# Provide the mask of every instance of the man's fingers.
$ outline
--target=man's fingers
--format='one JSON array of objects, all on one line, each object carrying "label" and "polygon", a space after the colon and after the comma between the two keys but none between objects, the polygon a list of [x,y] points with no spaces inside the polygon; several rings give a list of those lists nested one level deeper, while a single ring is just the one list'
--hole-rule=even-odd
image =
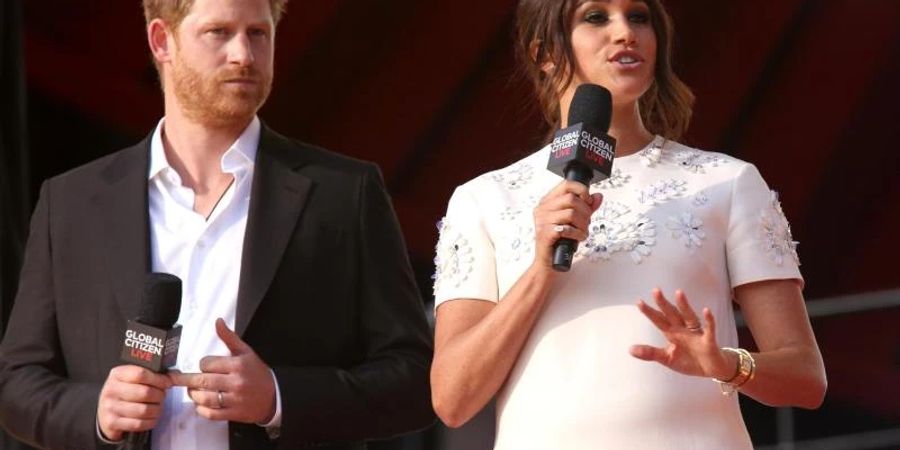
[{"label": "man's fingers", "polygon": [[112,387],[114,397],[120,400],[128,402],[145,403],[161,403],[165,397],[165,390],[151,386],[139,384],[118,383]]},{"label": "man's fingers", "polygon": [[111,408],[114,413],[119,417],[143,420],[155,420],[159,418],[162,413],[162,404],[144,403],[140,403],[124,401],[114,402]]},{"label": "man's fingers", "polygon": [[171,387],[171,382],[166,375],[155,373],[146,368],[134,365],[124,365],[115,367],[111,370],[110,374],[117,380],[124,383],[149,385],[164,390]]},{"label": "man's fingers", "polygon": [[218,421],[232,420],[237,421],[234,415],[234,409],[221,409],[211,408],[204,406],[198,405],[194,408],[197,414],[209,420]]},{"label": "man's fingers", "polygon": [[235,362],[236,358],[232,356],[206,356],[201,359],[199,363],[200,371],[204,373],[212,373],[225,374],[232,373],[234,370]]},{"label": "man's fingers", "polygon": [[188,389],[188,393],[190,397],[196,405],[206,407],[212,409],[224,409],[235,405],[236,400],[232,394],[224,391],[205,391],[193,389]]},{"label": "man's fingers", "polygon": [[227,375],[210,373],[171,373],[170,376],[174,385],[188,387],[188,388],[209,391],[227,390],[228,386],[228,382]]},{"label": "man's fingers", "polygon": [[233,355],[240,355],[252,352],[252,348],[242,340],[235,332],[228,328],[223,319],[217,319],[215,324],[216,332],[220,339],[226,345]]},{"label": "man's fingers", "polygon": [[150,430],[155,427],[157,420],[138,419],[125,417],[118,417],[112,420],[111,427],[113,429],[122,432],[138,432]]}]

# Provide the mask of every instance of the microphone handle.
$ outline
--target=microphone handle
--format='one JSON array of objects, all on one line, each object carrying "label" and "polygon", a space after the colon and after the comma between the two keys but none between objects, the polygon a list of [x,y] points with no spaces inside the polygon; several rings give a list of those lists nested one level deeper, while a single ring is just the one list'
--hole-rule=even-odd
[{"label": "microphone handle", "polygon": [[149,441],[150,431],[138,432],[126,433],[122,444],[120,448],[123,450],[143,450],[146,448]]},{"label": "microphone handle", "polygon": [[[578,246],[578,242],[573,239],[567,238],[559,238],[554,245],[552,267],[559,272],[569,272],[574,254]],[[577,161],[573,161],[565,168],[565,179],[569,181],[575,181],[585,185],[592,179],[593,174],[590,168]]]}]

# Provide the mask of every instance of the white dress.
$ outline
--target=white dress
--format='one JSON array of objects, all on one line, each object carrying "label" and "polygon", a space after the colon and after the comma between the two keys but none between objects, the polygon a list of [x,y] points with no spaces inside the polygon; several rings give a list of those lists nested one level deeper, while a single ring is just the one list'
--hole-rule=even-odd
[{"label": "white dress", "polygon": [[[732,304],[732,287],[766,279],[797,279],[802,283],[794,241],[777,199],[753,165],[726,155],[696,150],[659,137],[636,154],[615,158],[612,177],[591,187],[591,191],[604,193],[603,205],[592,216],[588,239],[580,244],[570,272],[560,277],[498,397],[495,450],[657,449],[752,449],[736,396],[723,396],[717,384],[710,379],[681,375],[658,364],[634,359],[627,351],[632,344],[667,345],[663,336],[634,305],[641,298],[649,300],[652,288],[659,287],[671,299],[675,289],[683,289],[697,312],[708,306],[717,319],[718,342],[723,346],[738,346]],[[436,306],[453,299],[500,301],[534,259],[533,208],[562,179],[546,170],[549,146],[510,166],[478,177],[456,188],[440,226],[434,291]]]}]

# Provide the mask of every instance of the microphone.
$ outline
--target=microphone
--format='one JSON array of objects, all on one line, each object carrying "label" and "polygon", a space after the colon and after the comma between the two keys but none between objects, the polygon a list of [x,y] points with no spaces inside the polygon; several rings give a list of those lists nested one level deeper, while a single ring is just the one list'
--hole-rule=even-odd
[{"label": "microphone", "polygon": [[[587,185],[609,178],[615,153],[616,140],[607,134],[610,125],[612,113],[612,100],[610,92],[604,87],[593,84],[583,84],[577,87],[569,109],[568,122],[569,126],[556,132],[552,143],[547,169],[570,181],[574,181]],[[554,245],[552,266],[555,270],[561,272],[569,271],[578,242],[569,238],[560,238]]]},{"label": "microphone", "polygon": [[[182,282],[177,276],[165,273],[149,273],[145,280],[142,304],[137,319],[127,321],[121,356],[123,362],[140,366],[157,373],[165,373],[168,368],[175,365],[181,336],[181,326],[175,324],[181,308]],[[124,447],[136,449],[144,448],[151,432],[145,431],[136,433],[126,433]]]}]

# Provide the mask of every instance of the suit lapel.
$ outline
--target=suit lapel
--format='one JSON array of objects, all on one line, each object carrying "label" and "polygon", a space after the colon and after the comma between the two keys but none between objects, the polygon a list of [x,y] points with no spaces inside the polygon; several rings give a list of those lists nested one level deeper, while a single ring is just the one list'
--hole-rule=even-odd
[{"label": "suit lapel", "polygon": [[287,245],[300,217],[313,181],[295,170],[304,164],[303,153],[298,146],[264,126],[262,128],[255,169],[242,257],[236,316],[236,333],[242,335],[265,295],[274,277]]},{"label": "suit lapel", "polygon": [[134,318],[139,311],[145,277],[149,269],[149,217],[147,195],[147,180],[150,140],[148,136],[143,142],[120,153],[101,174],[101,187],[95,198],[96,214],[100,218],[101,242],[113,291],[121,312],[126,319]]}]

